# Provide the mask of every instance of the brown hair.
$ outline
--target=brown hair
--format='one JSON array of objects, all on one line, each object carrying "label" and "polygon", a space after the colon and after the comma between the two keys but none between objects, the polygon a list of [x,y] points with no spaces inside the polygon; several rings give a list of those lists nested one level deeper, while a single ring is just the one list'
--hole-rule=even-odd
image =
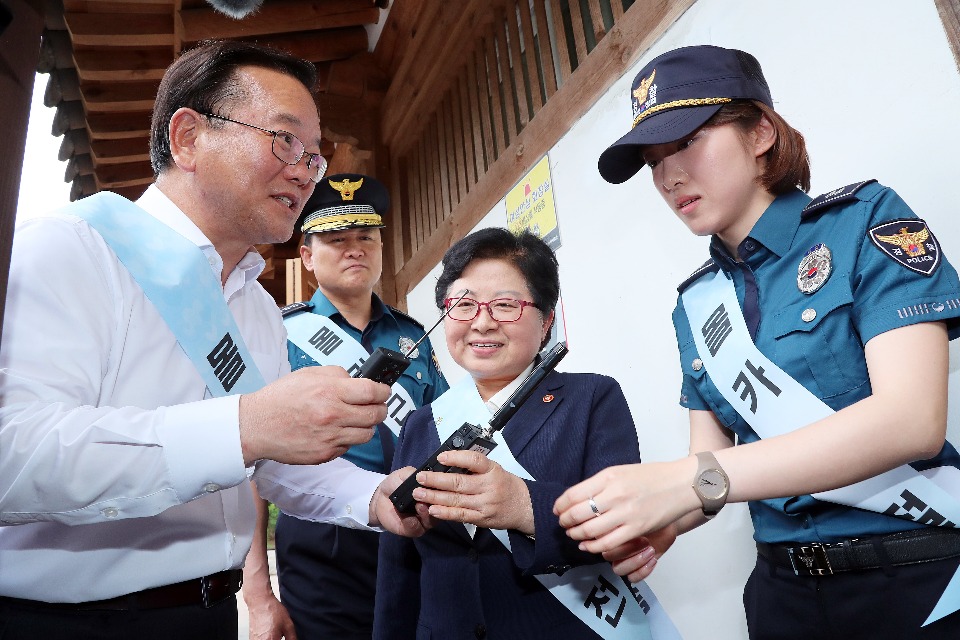
[{"label": "brown hair", "polygon": [[759,178],[760,184],[772,194],[778,195],[797,187],[806,192],[810,190],[810,163],[803,135],[791,126],[772,108],[758,101],[750,100],[737,100],[725,105],[702,126],[706,127],[717,126],[733,123],[744,133],[754,130],[763,115],[771,122],[776,134],[776,139],[772,147],[766,152],[767,163],[764,173]]}]

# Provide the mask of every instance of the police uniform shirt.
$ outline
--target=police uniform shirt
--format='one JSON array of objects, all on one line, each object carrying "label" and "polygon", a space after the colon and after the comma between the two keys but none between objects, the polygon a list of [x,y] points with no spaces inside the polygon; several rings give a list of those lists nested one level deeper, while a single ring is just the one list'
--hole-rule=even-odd
[{"label": "police uniform shirt", "polygon": [[[238,435],[239,395],[211,399],[200,376],[157,311],[102,237],[68,208],[20,224],[14,240],[0,359],[0,526],[0,541],[0,595],[51,602],[79,602],[106,599],[148,588],[170,584],[241,566],[251,543],[255,513]],[[251,250],[228,276],[222,294],[260,371],[268,384],[290,370],[283,348],[287,338],[274,301],[255,280],[265,266],[261,256]],[[136,204],[199,247],[219,280],[223,265],[218,253],[197,226],[153,185]],[[342,515],[351,501],[362,501],[365,524],[371,484],[366,473],[344,463],[320,466],[334,471],[341,494],[311,507],[314,517]],[[368,492],[359,498],[348,491]]]},{"label": "police uniform shirt", "polygon": [[[714,264],[732,276],[748,328],[759,350],[834,410],[839,410],[871,395],[863,345],[879,333],[920,322],[946,321],[951,340],[960,333],[960,282],[929,231],[927,261],[912,262],[903,252],[881,250],[871,237],[895,234],[901,228],[926,228],[895,191],[871,181],[834,199],[820,197],[801,219],[801,211],[812,199],[798,189],[778,197],[765,212],[738,248],[742,262],[736,263],[714,237],[710,249]],[[904,520],[817,500],[808,495],[750,502],[756,540],[771,543],[794,541],[835,541],[860,535],[884,534],[923,526]],[[689,409],[710,410],[746,444],[759,438],[716,389],[705,368],[694,366],[699,356],[681,298],[673,314],[683,373],[681,405]],[[798,268],[805,255],[821,242],[832,252],[832,273],[819,289],[805,295],[798,286]],[[935,458],[912,464],[919,470],[947,465],[960,466],[956,450],[948,442]],[[924,362],[904,354],[903,367],[924,367]],[[890,224],[904,219],[908,224]]]},{"label": "police uniform shirt", "polygon": [[[401,337],[410,340],[410,345],[421,338],[426,330],[422,325],[398,311],[384,304],[375,293],[372,297],[371,319],[362,331],[351,325],[319,289],[310,300],[312,307],[304,308],[303,313],[310,312],[328,317],[352,338],[361,344],[370,353],[380,346],[405,353],[406,348],[400,345]],[[410,365],[403,373],[398,381],[416,405],[412,407],[399,406],[399,399],[391,399],[389,408],[401,422],[416,408],[430,403],[449,388],[435,360],[429,337],[419,345]],[[378,428],[371,440],[364,444],[352,446],[343,457],[364,469],[381,473],[387,473],[390,461],[384,465],[384,455]],[[306,366],[316,366],[317,362],[293,343],[288,341],[288,355],[291,369],[296,370]]]}]

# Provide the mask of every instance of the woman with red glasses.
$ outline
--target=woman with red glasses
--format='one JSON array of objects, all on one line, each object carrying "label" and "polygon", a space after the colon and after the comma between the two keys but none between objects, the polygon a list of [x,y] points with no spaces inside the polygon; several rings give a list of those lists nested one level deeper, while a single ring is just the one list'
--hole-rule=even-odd
[{"label": "woman with red glasses", "polygon": [[[553,503],[565,489],[610,465],[640,462],[638,439],[629,409],[617,381],[599,374],[550,373],[496,437],[498,444],[489,458],[472,451],[449,451],[441,455],[441,463],[469,470],[469,474],[420,472],[414,498],[427,505],[437,525],[416,542],[386,533],[381,538],[374,638],[459,638],[594,639],[602,637],[576,614],[600,620],[597,613],[606,602],[613,620],[624,596],[634,601],[623,582],[612,576],[617,597],[594,598],[598,606],[585,609],[583,596],[571,609],[547,586],[571,569],[604,562],[600,556],[579,551],[552,513]],[[552,250],[541,240],[527,231],[517,237],[504,228],[487,228],[467,236],[447,251],[436,287],[437,307],[450,312],[444,321],[447,345],[454,360],[470,374],[435,402],[414,412],[402,428],[393,466],[420,465],[447,439],[445,434],[467,421],[483,425],[530,373],[549,339],[559,293],[558,265]],[[472,415],[465,411],[469,405],[479,408]]]}]

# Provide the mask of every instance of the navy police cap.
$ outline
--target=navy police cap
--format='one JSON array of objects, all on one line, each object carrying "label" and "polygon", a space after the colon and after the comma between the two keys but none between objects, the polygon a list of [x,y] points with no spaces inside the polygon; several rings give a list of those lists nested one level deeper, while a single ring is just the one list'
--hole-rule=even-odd
[{"label": "navy police cap", "polygon": [[758,62],[751,54],[738,50],[706,45],[679,48],[657,56],[641,70],[634,80],[631,91],[633,122],[631,130],[602,153],[597,164],[602,177],[610,183],[622,183],[637,173],[644,165],[641,155],[642,146],[673,142],[690,134],[701,126],[725,104],[740,99],[756,100],[772,107],[772,98]]},{"label": "navy police cap", "polygon": [[389,206],[390,201],[387,189],[381,182],[372,177],[359,174],[338,174],[322,178],[305,206],[300,230],[304,233],[335,231],[359,227],[370,227],[381,228],[385,226],[382,218]]}]

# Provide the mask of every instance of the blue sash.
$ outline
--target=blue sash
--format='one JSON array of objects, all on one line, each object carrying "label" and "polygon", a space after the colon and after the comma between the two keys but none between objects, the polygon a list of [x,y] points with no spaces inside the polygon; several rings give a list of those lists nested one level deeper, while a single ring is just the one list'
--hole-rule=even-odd
[{"label": "blue sash", "polygon": [[[352,375],[361,368],[364,362],[370,355],[362,345],[328,317],[320,314],[312,313],[299,313],[283,320],[288,333],[288,340],[321,365],[339,365]],[[400,431],[407,418],[418,407],[407,391],[398,381],[391,387],[392,393],[387,403],[388,415],[383,422],[395,436],[399,436]],[[388,469],[393,456],[385,461]]]},{"label": "blue sash", "polygon": [[167,324],[182,349],[194,365],[214,397],[254,392],[264,386],[265,382],[245,344],[224,298],[222,287],[201,250],[194,244],[128,200],[110,192],[101,192],[74,203],[68,212],[87,221],[104,239],[136,281]]},{"label": "blue sash", "polygon": [[[561,575],[545,574],[534,576],[568,610],[604,639],[655,640],[680,640],[681,636],[650,588],[643,582],[632,584],[614,573],[609,563],[602,562],[592,565],[573,567]],[[489,422],[492,415],[481,398],[471,377],[467,376],[431,404],[440,442],[444,442],[454,430],[466,422],[481,426]],[[488,456],[509,472],[528,480],[535,480],[516,460],[501,433],[496,432],[493,439],[499,444]],[[499,541],[512,553],[507,531],[490,529]]]},{"label": "blue sash", "polygon": [[[762,439],[787,433],[832,415],[834,411],[821,400],[763,355],[752,341],[740,308],[733,282],[720,270],[714,274],[704,276],[683,292],[682,298],[701,361],[721,394]],[[928,523],[940,526],[957,527],[960,522],[960,504],[955,469],[950,467],[919,472],[908,464],[845,487],[813,494],[816,499],[914,520],[904,499],[918,500],[929,507],[927,514],[934,513],[940,517]],[[958,570],[922,627],[960,609],[960,570]]]}]

